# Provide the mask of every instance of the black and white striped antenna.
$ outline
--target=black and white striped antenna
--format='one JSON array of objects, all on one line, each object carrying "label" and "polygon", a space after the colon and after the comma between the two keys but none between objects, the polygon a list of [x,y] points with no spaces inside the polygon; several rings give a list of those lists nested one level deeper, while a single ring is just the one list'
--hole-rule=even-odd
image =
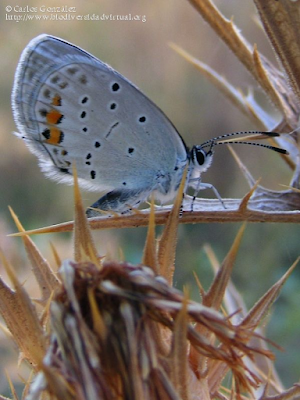
[{"label": "black and white striped antenna", "polygon": [[268,137],[277,137],[281,134],[274,132],[252,131],[242,131],[240,132],[236,132],[222,135],[211,139],[201,144],[201,148],[209,147],[213,147],[217,145],[240,144],[244,144],[257,146],[262,147],[278,152],[282,154],[288,154],[287,150],[275,146],[264,144],[249,141],[235,140],[231,140],[231,138],[240,135],[249,135],[247,136],[254,135],[252,136],[259,135],[264,135]]}]

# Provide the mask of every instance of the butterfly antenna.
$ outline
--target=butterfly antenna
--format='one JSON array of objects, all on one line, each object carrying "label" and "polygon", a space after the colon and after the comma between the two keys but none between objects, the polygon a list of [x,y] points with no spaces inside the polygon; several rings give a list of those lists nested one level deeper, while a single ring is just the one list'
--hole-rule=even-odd
[{"label": "butterfly antenna", "polygon": [[230,138],[234,136],[241,135],[265,135],[269,137],[276,137],[280,136],[280,134],[276,132],[272,132],[254,131],[238,131],[240,132],[235,132],[222,135],[211,139],[201,144],[202,147],[208,145],[212,142],[217,142],[220,140],[222,140]]},{"label": "butterfly antenna", "polygon": [[201,147],[206,148],[204,147],[209,147],[211,148],[217,145],[224,144],[244,144],[257,146],[262,147],[278,152],[282,154],[288,154],[288,152],[284,149],[270,145],[253,142],[246,141],[242,141],[228,140],[228,141],[225,139],[229,139],[234,136],[241,135],[265,135],[269,137],[277,137],[281,134],[274,132],[252,131],[242,131],[240,132],[236,132],[222,135],[211,139],[203,143],[202,143]]},{"label": "butterfly antenna", "polygon": [[[275,151],[282,154],[289,154],[287,151],[287,150],[277,147],[269,145],[253,142],[235,141],[229,142],[225,141],[227,142],[213,142],[213,146],[218,145],[238,144],[243,144],[255,146],[263,147],[267,149]],[[205,147],[209,146],[209,144],[207,144]]]}]

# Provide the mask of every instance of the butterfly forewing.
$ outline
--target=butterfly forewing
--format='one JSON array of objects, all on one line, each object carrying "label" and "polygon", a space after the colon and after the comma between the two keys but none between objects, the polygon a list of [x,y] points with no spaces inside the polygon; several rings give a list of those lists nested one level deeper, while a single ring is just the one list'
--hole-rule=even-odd
[{"label": "butterfly forewing", "polygon": [[75,161],[79,177],[83,185],[93,190],[134,189],[146,189],[151,191],[155,188],[158,174],[172,174],[175,168],[183,169],[187,161],[187,152],[181,137],[166,116],[145,96],[132,84],[109,66],[77,47],[54,37],[42,35],[31,42],[23,52],[17,71],[13,93],[13,109],[18,128],[31,149],[39,158],[44,171],[53,178],[72,183],[72,165]]}]

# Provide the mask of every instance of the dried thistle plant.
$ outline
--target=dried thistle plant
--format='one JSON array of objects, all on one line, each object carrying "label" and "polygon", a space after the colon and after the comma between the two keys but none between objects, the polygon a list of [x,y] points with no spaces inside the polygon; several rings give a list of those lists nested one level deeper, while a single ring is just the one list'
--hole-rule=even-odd
[{"label": "dried thistle plant", "polygon": [[[28,236],[21,235],[42,294],[40,299],[32,300],[22,287],[3,253],[1,258],[13,285],[13,291],[0,279],[0,311],[12,336],[18,345],[23,361],[31,364],[33,376],[26,384],[22,398],[27,400],[62,399],[208,399],[218,398],[255,399],[271,399],[274,394],[279,399],[286,399],[300,395],[300,386],[295,386],[284,392],[272,363],[273,357],[257,328],[267,313],[296,264],[247,312],[230,281],[231,272],[243,233],[244,225],[240,230],[227,256],[221,266],[217,266],[212,253],[207,251],[217,272],[209,290],[205,293],[198,281],[202,304],[189,300],[187,290],[184,294],[172,287],[176,242],[183,187],[184,181],[159,241],[155,237],[154,212],[152,208],[142,264],[134,266],[124,262],[107,261],[97,253],[86,218],[78,187],[75,180],[74,261],[66,260],[61,262],[56,254],[57,263],[61,265],[57,277]],[[224,379],[231,372],[232,382],[228,388],[222,386]],[[44,311],[39,315],[36,308],[36,302],[44,306]],[[11,212],[20,231],[25,233],[16,216]],[[219,312],[226,292],[225,311]],[[18,399],[12,386],[13,399]]]}]

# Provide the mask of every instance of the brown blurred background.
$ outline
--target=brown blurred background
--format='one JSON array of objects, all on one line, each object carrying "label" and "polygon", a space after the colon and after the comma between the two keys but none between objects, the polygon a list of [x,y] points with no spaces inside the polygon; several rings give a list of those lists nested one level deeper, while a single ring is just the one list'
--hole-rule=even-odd
[{"label": "brown blurred background", "polygon": [[[73,0],[62,2],[23,1],[1,0],[0,23],[0,78],[1,112],[0,141],[1,148],[0,167],[0,245],[17,269],[19,275],[32,295],[38,296],[19,238],[6,238],[7,234],[15,231],[7,206],[12,206],[27,230],[72,219],[73,211],[72,188],[58,184],[44,178],[34,157],[22,142],[10,133],[16,129],[11,112],[10,99],[15,69],[22,50],[32,38],[42,33],[48,33],[65,39],[83,48],[109,64],[133,82],[167,114],[179,131],[188,145],[199,144],[210,138],[224,133],[257,128],[244,117],[190,65],[168,46],[168,42],[174,42],[214,68],[245,92],[250,87],[267,111],[278,118],[274,109],[257,89],[253,80],[187,1],[171,0],[122,0],[102,0],[97,2]],[[264,224],[252,224],[247,227],[233,275],[233,280],[249,307],[286,271],[299,254],[299,227],[294,225]],[[192,272],[196,272],[207,289],[213,276],[203,250],[204,243],[210,243],[221,261],[229,250],[239,226],[231,224],[204,224],[196,226],[180,226],[175,281],[178,288],[188,285],[194,298],[199,300]],[[286,349],[284,353],[276,352],[277,358],[276,365],[284,383],[290,385],[299,379],[300,363],[298,355],[294,350],[300,340],[299,306],[300,300],[299,288],[300,273],[295,271],[274,307],[267,330],[267,336]],[[256,179],[261,177],[263,186],[280,191],[279,183],[289,184],[290,172],[275,152],[251,147],[235,148]],[[216,148],[213,166],[203,177],[203,181],[214,184],[222,197],[242,197],[248,189],[240,171],[226,148]],[[275,62],[271,48],[257,22],[255,8],[250,0],[243,1],[242,7],[240,0],[219,0],[214,2],[229,19],[233,15],[236,23],[251,44],[257,43],[259,50]],[[117,258],[121,247],[127,261],[140,263],[146,230],[141,228],[121,231],[113,230],[95,233],[95,241],[101,254],[111,253]],[[16,369],[17,355],[11,341],[0,334],[0,393],[8,395],[6,379],[2,372],[5,367],[13,378],[22,383],[17,374],[26,375],[26,371]],[[53,262],[50,247],[50,241],[56,246],[62,259],[72,256],[71,235],[47,235],[33,238],[47,259]],[[146,21],[95,20],[106,15],[129,15],[140,15]],[[44,12],[44,7],[57,7],[62,5],[73,7],[74,12]],[[87,207],[98,198],[97,193],[82,192]],[[27,15],[35,16],[33,20],[16,22],[8,19]],[[52,14],[57,18],[73,15],[75,20],[49,20]],[[21,7],[37,7],[37,12],[18,12]],[[210,192],[202,192],[203,196],[213,196]],[[0,264],[1,275],[5,275]]]}]

